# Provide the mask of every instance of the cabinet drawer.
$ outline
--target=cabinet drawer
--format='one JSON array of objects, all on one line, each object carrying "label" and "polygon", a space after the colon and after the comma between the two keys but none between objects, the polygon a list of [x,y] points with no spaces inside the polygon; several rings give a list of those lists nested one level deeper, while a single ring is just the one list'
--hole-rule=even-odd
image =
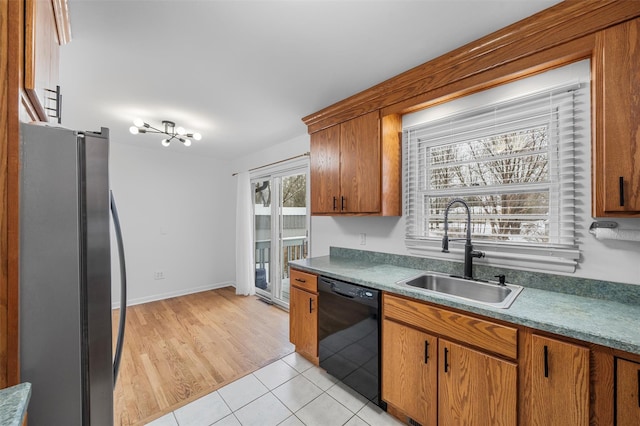
[{"label": "cabinet drawer", "polygon": [[517,359],[517,329],[448,310],[428,305],[420,302],[397,297],[385,293],[383,297],[383,309],[384,317],[398,321],[438,335],[457,340],[513,359]]},{"label": "cabinet drawer", "polygon": [[317,293],[317,276],[312,274],[307,273],[293,269],[290,269],[290,284],[296,287],[312,292]]}]

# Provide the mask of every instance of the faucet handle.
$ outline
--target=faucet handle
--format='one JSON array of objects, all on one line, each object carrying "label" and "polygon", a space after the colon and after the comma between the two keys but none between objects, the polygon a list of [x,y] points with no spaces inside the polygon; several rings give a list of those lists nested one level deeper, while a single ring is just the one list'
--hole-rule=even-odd
[{"label": "faucet handle", "polygon": [[445,235],[442,240],[442,252],[447,253],[449,252],[448,247],[448,245],[449,241],[448,236]]},{"label": "faucet handle", "polygon": [[471,252],[471,256],[477,258],[481,258],[485,257],[485,253],[482,251],[472,250]]},{"label": "faucet handle", "polygon": [[504,274],[500,274],[493,277],[498,278],[499,282],[499,286],[500,285],[504,286],[506,281],[506,276]]}]

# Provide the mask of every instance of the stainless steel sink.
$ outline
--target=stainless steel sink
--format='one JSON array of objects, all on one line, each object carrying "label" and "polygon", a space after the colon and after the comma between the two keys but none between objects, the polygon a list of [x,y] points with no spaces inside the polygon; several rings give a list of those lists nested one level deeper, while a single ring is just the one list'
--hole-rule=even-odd
[{"label": "stainless steel sink", "polygon": [[417,276],[404,280],[398,282],[399,285],[413,288],[432,293],[444,294],[458,298],[464,299],[498,308],[509,308],[515,299],[524,288],[521,286],[510,284],[501,285],[496,282],[488,281],[472,280],[454,276],[432,272],[425,272]]}]

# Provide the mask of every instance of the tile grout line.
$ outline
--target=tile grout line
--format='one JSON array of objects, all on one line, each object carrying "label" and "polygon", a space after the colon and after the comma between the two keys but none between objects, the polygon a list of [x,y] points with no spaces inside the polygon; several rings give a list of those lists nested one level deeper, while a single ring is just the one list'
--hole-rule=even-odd
[{"label": "tile grout line", "polygon": [[[235,410],[232,409],[229,402],[225,399],[220,391],[224,387],[211,393],[217,393],[220,398],[229,412],[230,413],[207,425],[212,426],[226,418],[232,415],[237,424],[243,425],[236,413],[268,394],[286,409],[290,414],[278,424],[286,422],[293,417],[300,423],[305,425],[303,420],[297,415],[305,408],[324,395],[345,409],[350,415],[342,425],[349,423],[356,417],[361,422],[365,424],[370,424],[358,414],[363,412],[372,401],[367,400],[356,412],[328,392],[342,382],[339,380],[331,382],[326,389],[318,385],[304,374],[314,369],[319,369],[319,367],[312,364],[306,367],[300,367],[302,371],[299,370],[290,363],[283,359],[292,354],[288,354],[269,365],[282,361],[288,367],[295,371],[295,375],[280,383],[272,389],[262,380],[255,374],[262,369],[256,371],[250,374],[266,391],[253,399],[244,403]],[[274,391],[295,379],[301,376],[306,380],[316,389],[321,392],[294,411],[290,408],[285,401],[278,397]],[[171,413],[176,426],[181,426],[174,409]],[[264,378],[269,377],[265,373]]]}]

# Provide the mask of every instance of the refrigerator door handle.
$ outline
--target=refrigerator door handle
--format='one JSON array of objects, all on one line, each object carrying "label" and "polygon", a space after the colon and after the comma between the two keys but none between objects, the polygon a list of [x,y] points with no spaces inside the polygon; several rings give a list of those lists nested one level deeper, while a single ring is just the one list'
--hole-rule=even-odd
[{"label": "refrigerator door handle", "polygon": [[118,249],[120,269],[121,292],[120,309],[120,314],[117,340],[113,365],[113,377],[114,389],[116,384],[122,353],[126,320],[126,302],[127,298],[126,293],[127,288],[126,275],[126,269],[123,242],[118,213],[114,197],[112,192],[110,189],[110,207],[113,220]]}]

